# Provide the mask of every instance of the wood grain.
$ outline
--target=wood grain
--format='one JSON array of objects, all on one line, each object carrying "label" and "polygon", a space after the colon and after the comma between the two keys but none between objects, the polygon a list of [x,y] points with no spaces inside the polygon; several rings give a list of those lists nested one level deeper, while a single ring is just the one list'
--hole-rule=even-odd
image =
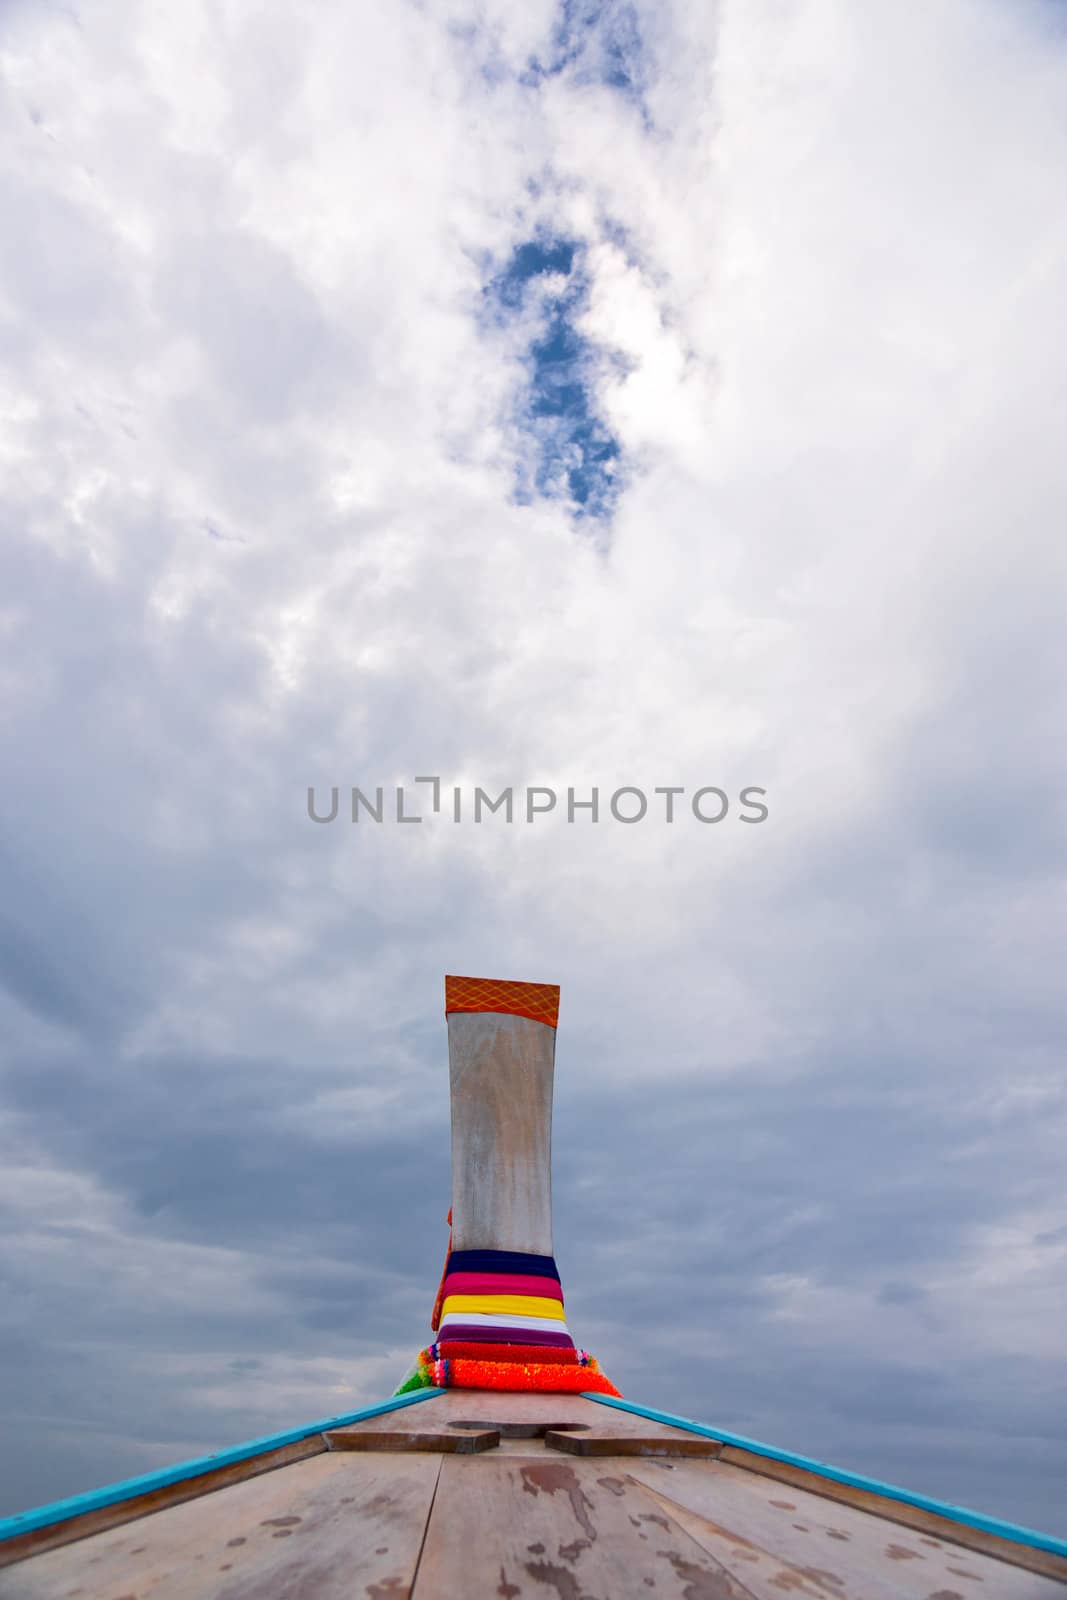
[{"label": "wood grain", "polygon": [[501,1437],[499,1431],[490,1429],[443,1431],[391,1431],[379,1429],[360,1433],[357,1429],[328,1430],[324,1437],[330,1450],[372,1452],[427,1451],[442,1454],[474,1454],[499,1446]]},{"label": "wood grain", "polygon": [[270,1451],[191,1477],[132,1498],[18,1535],[0,1544],[0,1569],[22,1560],[28,1555],[60,1547],[144,1517],[165,1508],[202,1497],[229,1486],[325,1453],[327,1447],[322,1434],[313,1434]]},{"label": "wood grain", "polygon": [[647,1594],[651,1600],[753,1600],[752,1591],[695,1541],[662,1508],[643,1487],[600,1462],[533,1456],[500,1456],[492,1453],[478,1458],[449,1457],[444,1460],[415,1585],[415,1600],[449,1600],[453,1597],[500,1597],[504,1600],[543,1599],[548,1593],[564,1600],[612,1600]]},{"label": "wood grain", "polygon": [[1067,1559],[1049,1552],[1018,1543],[874,1492],[843,1484],[810,1471],[771,1459],[737,1447],[725,1446],[719,1460],[724,1464],[732,1464],[799,1489],[809,1490],[822,1498],[869,1512],[880,1518],[1044,1576],[1067,1584]]},{"label": "wood grain", "polygon": [[942,1537],[913,1534],[879,1516],[755,1474],[725,1463],[635,1462],[627,1464],[627,1473],[660,1498],[669,1514],[729,1569],[741,1574],[759,1596],[772,1600],[783,1586],[775,1577],[784,1567],[792,1570],[809,1590],[828,1591],[843,1600],[924,1600],[932,1594],[993,1600],[1055,1600],[1064,1593],[1060,1584],[958,1546]]},{"label": "wood grain", "polygon": [[549,1255],[553,1252],[550,1160],[555,1028],[522,1016],[487,1013],[451,1013],[447,1018],[450,1069],[453,1248],[507,1250]]},{"label": "wood grain", "polygon": [[723,1449],[720,1442],[675,1430],[661,1428],[647,1435],[621,1435],[615,1432],[598,1433],[547,1431],[544,1436],[545,1448],[580,1456],[599,1456],[672,1457],[703,1459],[715,1459]]},{"label": "wood grain", "polygon": [[0,1600],[86,1600],[128,1600],[150,1595],[152,1600],[345,1600],[357,1595],[375,1600],[401,1600],[410,1593],[440,1466],[439,1455],[368,1457],[325,1453],[314,1459],[159,1512],[149,1520],[100,1534],[90,1542],[54,1550],[0,1573]]},{"label": "wood grain", "polygon": [[[549,1428],[576,1427],[603,1439],[668,1438],[680,1441],[696,1440],[717,1449],[718,1442],[620,1410],[605,1407],[578,1395],[453,1389],[408,1410],[389,1415],[387,1425],[390,1432],[442,1431],[464,1420],[500,1430],[504,1437],[542,1437]],[[346,1434],[382,1428],[382,1419],[377,1418],[346,1425],[338,1431]]]}]

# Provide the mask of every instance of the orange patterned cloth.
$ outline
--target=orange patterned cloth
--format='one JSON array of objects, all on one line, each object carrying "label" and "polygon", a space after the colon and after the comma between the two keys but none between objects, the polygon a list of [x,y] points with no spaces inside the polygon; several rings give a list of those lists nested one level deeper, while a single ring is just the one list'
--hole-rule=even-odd
[{"label": "orange patterned cloth", "polygon": [[515,1359],[506,1361],[471,1357],[449,1357],[439,1354],[445,1347],[435,1344],[420,1352],[415,1367],[395,1392],[396,1396],[427,1387],[501,1390],[511,1392],[579,1393],[596,1392],[621,1398],[620,1392],[601,1371],[596,1360],[584,1352],[573,1352],[576,1358],[573,1366],[552,1360],[523,1360],[519,1348],[514,1351]]},{"label": "orange patterned cloth", "polygon": [[544,1023],[553,1028],[557,1027],[560,989],[558,985],[454,976],[445,976],[446,1016],[453,1012],[488,1012],[523,1016]]},{"label": "orange patterned cloth", "polygon": [[563,1393],[598,1392],[621,1398],[619,1391],[599,1369],[594,1359],[586,1366],[566,1366],[538,1363],[507,1363],[460,1359],[447,1361],[446,1387]]}]

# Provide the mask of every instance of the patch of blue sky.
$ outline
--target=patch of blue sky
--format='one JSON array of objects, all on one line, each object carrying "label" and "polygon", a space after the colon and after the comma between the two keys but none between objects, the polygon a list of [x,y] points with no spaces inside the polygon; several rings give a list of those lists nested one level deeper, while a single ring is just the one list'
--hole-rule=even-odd
[{"label": "patch of blue sky", "polygon": [[598,83],[614,89],[640,106],[643,110],[646,64],[637,12],[630,0],[562,0],[547,52],[530,59],[520,81],[535,87],[546,79],[568,71],[578,82]]},{"label": "patch of blue sky", "polygon": [[609,519],[621,489],[621,449],[605,419],[597,411],[596,380],[606,360],[580,329],[579,319],[588,302],[589,287],[581,248],[574,240],[545,234],[517,245],[504,269],[489,281],[484,292],[493,319],[501,326],[517,319],[529,323],[531,334],[524,361],[526,378],[516,405],[515,420],[522,442],[516,473],[515,499],[528,504],[538,497],[566,500],[576,518]]}]

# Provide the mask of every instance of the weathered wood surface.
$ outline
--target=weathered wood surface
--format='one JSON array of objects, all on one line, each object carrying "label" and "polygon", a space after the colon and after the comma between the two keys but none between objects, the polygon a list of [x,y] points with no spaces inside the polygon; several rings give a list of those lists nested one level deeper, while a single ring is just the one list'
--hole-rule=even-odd
[{"label": "weathered wood surface", "polygon": [[150,1518],[41,1555],[0,1572],[0,1600],[214,1600],[395,1600],[410,1593],[442,1458],[434,1455],[373,1457],[327,1454],[159,1512]]},{"label": "weathered wood surface", "polygon": [[324,1453],[327,1447],[324,1437],[317,1433],[238,1462],[231,1463],[136,1496],[17,1536],[0,1544],[0,1569],[31,1554],[53,1549],[139,1519],[168,1507],[199,1498],[227,1486],[245,1481]]},{"label": "weathered wood surface", "polygon": [[625,1434],[618,1431],[589,1431],[589,1425],[547,1420],[547,1415],[541,1420],[501,1419],[496,1426],[489,1426],[489,1419],[469,1422],[453,1422],[449,1427],[434,1429],[400,1425],[394,1428],[354,1426],[330,1430],[324,1435],[329,1449],[354,1452],[425,1451],[446,1454],[473,1454],[500,1447],[503,1439],[528,1441],[540,1438],[548,1450],[586,1457],[622,1456],[714,1459],[723,1448],[719,1442],[671,1429],[650,1429],[648,1433]]},{"label": "weathered wood surface", "polygon": [[448,1020],[452,1138],[452,1240],[454,1249],[496,1249],[552,1255],[551,1132],[555,1029],[526,1017],[485,1013],[451,1013]]},{"label": "weathered wood surface", "polygon": [[799,1594],[850,1600],[1045,1600],[1063,1600],[1063,1584],[966,1548],[944,1537],[944,1520],[939,1520],[939,1536],[909,1531],[868,1512],[721,1462],[710,1465],[681,1462],[631,1462],[625,1469],[634,1480],[654,1492],[667,1513],[762,1600],[777,1600],[784,1588],[795,1588]]},{"label": "weathered wood surface", "polygon": [[324,1436],[329,1449],[353,1452],[399,1452],[426,1451],[441,1454],[475,1454],[500,1445],[501,1437],[499,1430],[479,1428],[448,1431],[410,1431],[378,1429],[362,1433],[354,1429],[328,1430]]},{"label": "weathered wood surface", "polygon": [[[423,1406],[389,1416],[401,1448],[337,1450],[225,1487],[17,1563],[0,1572],[0,1600],[336,1600],[355,1595],[373,1600],[438,1599],[555,1594],[562,1600],[608,1600],[647,1593],[696,1600],[774,1600],[793,1590],[804,1600],[1054,1600],[1065,1588],[1025,1565],[1059,1558],[997,1540],[999,1558],[964,1545],[975,1530],[928,1515],[928,1526],[912,1531],[871,1511],[821,1494],[829,1482],[809,1475],[797,1486],[725,1461],[640,1458],[626,1452],[644,1445],[656,1448],[662,1425],[576,1397],[453,1391],[425,1403],[442,1435],[457,1421],[502,1438],[498,1446],[470,1455],[411,1449]],[[553,1426],[580,1429],[618,1424],[614,1459],[576,1456],[545,1448]],[[378,1417],[340,1431],[369,1444],[384,1422]]]},{"label": "weathered wood surface", "polygon": [[603,1406],[580,1395],[457,1390],[449,1390],[414,1407],[390,1414],[387,1418],[373,1418],[332,1430],[330,1436],[356,1434],[385,1429],[394,1434],[438,1432],[459,1422],[472,1422],[501,1431],[504,1438],[541,1438],[547,1429],[578,1429],[597,1439],[669,1439],[684,1443],[695,1440],[706,1446],[718,1444],[686,1431],[667,1426],[632,1413]]},{"label": "weathered wood surface", "polygon": [[500,1597],[504,1600],[554,1596],[559,1600],[617,1600],[647,1594],[651,1600],[751,1600],[751,1592],[683,1530],[639,1484],[601,1462],[566,1460],[541,1453],[519,1456],[450,1457],[444,1460],[415,1588],[415,1600],[446,1600],[450,1597]]},{"label": "weathered wood surface", "polygon": [[695,1459],[714,1459],[721,1453],[721,1442],[667,1428],[660,1428],[646,1435],[625,1436],[613,1431],[586,1432],[547,1430],[544,1436],[545,1448],[583,1457],[623,1456],[646,1457],[677,1457]]},{"label": "weathered wood surface", "polygon": [[784,1463],[735,1447],[725,1446],[720,1457],[721,1463],[738,1467],[751,1474],[769,1478],[798,1489],[811,1490],[817,1497],[855,1508],[929,1536],[948,1540],[968,1550],[979,1552],[1067,1584],[1067,1558],[1015,1542],[877,1493],[822,1477],[809,1470]]}]

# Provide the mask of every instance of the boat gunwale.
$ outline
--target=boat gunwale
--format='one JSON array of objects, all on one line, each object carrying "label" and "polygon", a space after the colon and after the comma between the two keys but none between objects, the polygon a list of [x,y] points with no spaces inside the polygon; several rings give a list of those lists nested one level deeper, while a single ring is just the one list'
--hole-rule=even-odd
[{"label": "boat gunwale", "polygon": [[[296,1448],[329,1430],[376,1417],[433,1398],[446,1391],[439,1388],[427,1388],[391,1398],[353,1412],[343,1413],[245,1442],[205,1456],[197,1457],[0,1519],[0,1567],[48,1548],[99,1532],[98,1513],[124,1507],[128,1515],[116,1519],[124,1521],[233,1482],[261,1471],[290,1464],[302,1456]],[[235,1476],[233,1469],[247,1464],[250,1471]],[[179,1491],[174,1497],[159,1498],[170,1488]],[[183,1484],[192,1486],[192,1495],[179,1493]],[[84,1519],[92,1519],[92,1527],[83,1527]],[[321,1452],[329,1447],[322,1437]],[[321,1453],[312,1447],[305,1454]]]},{"label": "boat gunwale", "polygon": [[[583,1394],[584,1399],[721,1442],[725,1447],[719,1462],[784,1479],[825,1498],[849,1499],[849,1503],[872,1514],[913,1525],[921,1515],[948,1523],[954,1532],[944,1536],[1007,1562],[1067,1582],[1067,1541],[842,1468],[741,1435],[637,1403],[591,1391]],[[1037,1559],[1022,1559],[1020,1552],[1032,1552]],[[830,1484],[852,1494],[836,1493]],[[972,1536],[961,1538],[959,1529]],[[873,1502],[864,1506],[861,1497]],[[916,1514],[905,1518],[904,1511]]]}]

